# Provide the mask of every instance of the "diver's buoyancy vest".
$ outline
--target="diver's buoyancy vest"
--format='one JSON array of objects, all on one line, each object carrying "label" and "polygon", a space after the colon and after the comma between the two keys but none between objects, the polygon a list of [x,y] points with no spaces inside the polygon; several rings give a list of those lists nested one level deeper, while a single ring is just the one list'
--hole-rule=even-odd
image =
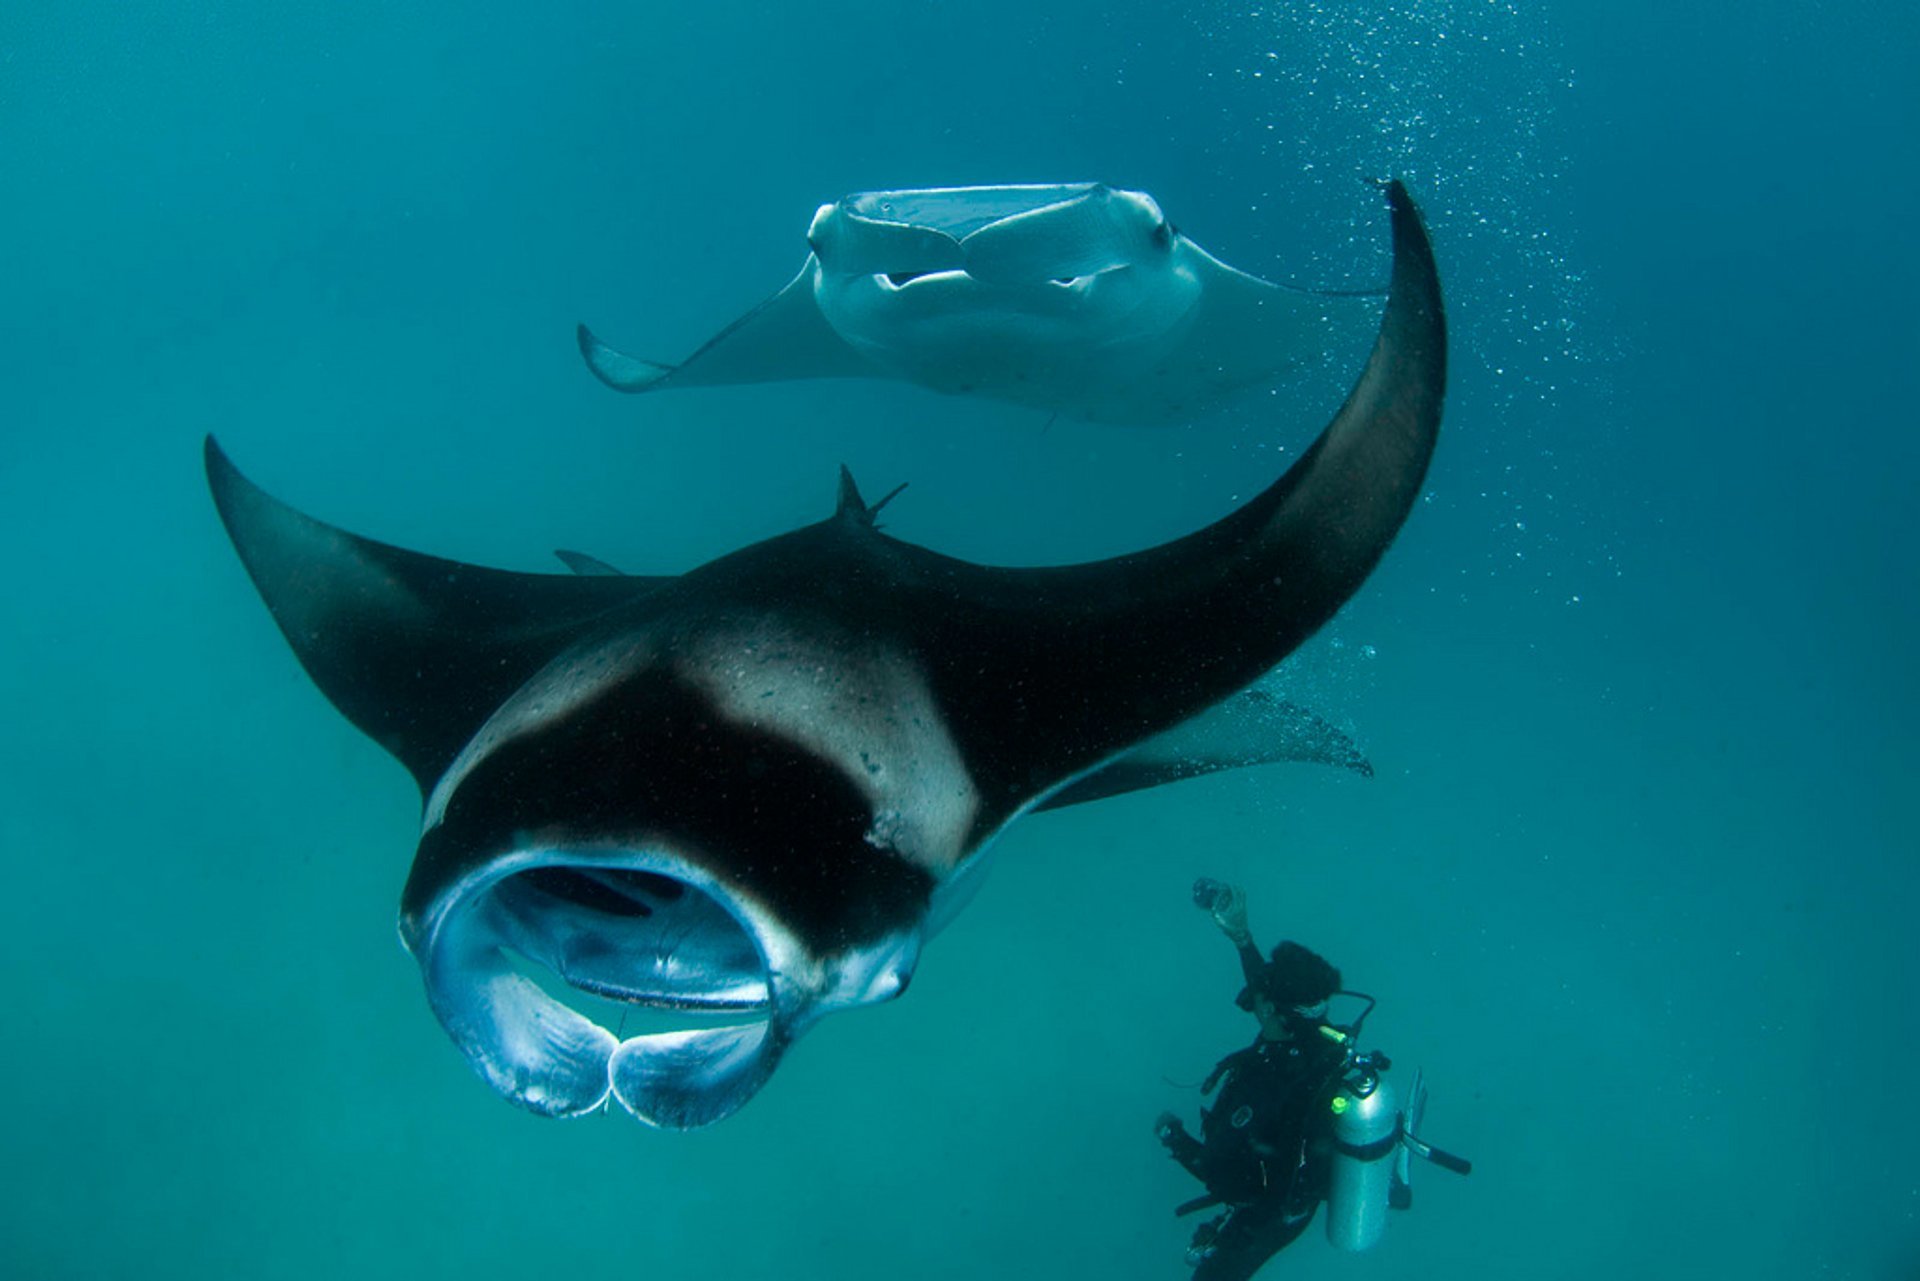
[{"label": "diver's buoyancy vest", "polygon": [[1312,1159],[1327,1136],[1310,1132],[1323,1120],[1323,1098],[1335,1082],[1343,1056],[1340,1047],[1316,1040],[1271,1041],[1264,1038],[1222,1060],[1208,1080],[1219,1083],[1220,1093],[1201,1119],[1209,1190],[1229,1201],[1247,1202],[1277,1193],[1295,1199],[1317,1200],[1324,1194],[1323,1179],[1311,1178],[1300,1184],[1301,1167],[1321,1165]]}]

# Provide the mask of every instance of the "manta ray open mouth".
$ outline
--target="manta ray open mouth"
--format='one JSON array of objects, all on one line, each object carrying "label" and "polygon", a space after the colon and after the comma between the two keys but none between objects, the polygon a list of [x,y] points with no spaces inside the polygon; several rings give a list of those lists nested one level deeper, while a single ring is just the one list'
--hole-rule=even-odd
[{"label": "manta ray open mouth", "polygon": [[488,905],[505,946],[548,969],[574,987],[613,1000],[667,1008],[695,1010],[762,1010],[767,1004],[766,970],[750,937],[710,895],[669,876],[640,869],[548,864],[509,876],[490,890]]},{"label": "manta ray open mouth", "polygon": [[[430,996],[442,1020],[471,1060],[499,1091],[543,1115],[577,1115],[597,1109],[611,1096],[643,1121],[685,1129],[725,1115],[759,1087],[789,1038],[775,1000],[771,965],[754,933],[714,886],[661,850],[520,850],[454,891],[422,945]],[[628,1011],[642,1030],[627,1036]]]}]

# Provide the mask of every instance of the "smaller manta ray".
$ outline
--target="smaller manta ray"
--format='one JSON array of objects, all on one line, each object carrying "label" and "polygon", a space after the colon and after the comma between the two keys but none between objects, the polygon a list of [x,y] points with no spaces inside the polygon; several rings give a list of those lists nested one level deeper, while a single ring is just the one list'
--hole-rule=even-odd
[{"label": "smaller manta ray", "polygon": [[[401,902],[400,935],[420,966],[432,1010],[473,1067],[499,1094],[543,1115],[583,1115],[612,1098],[648,1124],[687,1130],[727,1117],[764,1085],[789,1046],[825,1014],[898,996],[912,977],[922,946],[978,888],[991,839],[1020,814],[1245,762],[1261,707],[1243,692],[1336,613],[1382,557],[1416,499],[1436,440],[1445,380],[1445,327],[1431,248],[1412,201],[1392,183],[1393,282],[1373,354],[1347,401],[1311,448],[1275,484],[1210,526],[1152,549],[1089,564],[1003,569],[956,560],[884,535],[844,470],[835,515],[669,578],[628,577],[583,557],[577,574],[520,574],[447,561],[360,538],[305,516],[251,485],[209,438],[205,458],[214,501],[248,573],[305,670],[338,710],[408,767],[424,794],[423,832]],[[684,1017],[686,1025],[622,1036],[582,1011],[582,994]]]},{"label": "smaller manta ray", "polygon": [[795,278],[779,293],[723,330],[678,366],[655,363],[618,352],[581,325],[576,334],[587,364],[602,381],[621,392],[812,378],[899,378],[950,394],[976,394],[1100,423],[1146,425],[1184,421],[1216,408],[1235,393],[1306,371],[1346,337],[1359,337],[1378,304],[1374,297],[1314,292],[1273,284],[1227,266],[1174,229],[1151,196],[1096,184],[923,189],[853,194],[818,210],[808,233],[810,255]]}]

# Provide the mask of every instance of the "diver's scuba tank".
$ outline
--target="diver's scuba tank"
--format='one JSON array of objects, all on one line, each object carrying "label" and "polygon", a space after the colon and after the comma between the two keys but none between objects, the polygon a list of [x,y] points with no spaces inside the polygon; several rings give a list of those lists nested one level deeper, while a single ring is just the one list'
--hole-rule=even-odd
[{"label": "diver's scuba tank", "polygon": [[1345,1048],[1346,1054],[1328,1100],[1331,1144],[1326,1222],[1328,1240],[1343,1251],[1363,1251],[1377,1244],[1384,1234],[1389,1210],[1409,1208],[1411,1201],[1409,1178],[1410,1156],[1417,1156],[1463,1176],[1471,1172],[1471,1162],[1432,1146],[1417,1136],[1427,1096],[1422,1074],[1417,1073],[1404,1112],[1398,1107],[1394,1090],[1383,1075],[1392,1065],[1379,1051],[1359,1052],[1356,1043],[1361,1026],[1374,1007],[1373,998],[1354,992],[1336,993],[1368,1001],[1361,1014],[1345,1026],[1323,1025],[1320,1033]]},{"label": "diver's scuba tank", "polygon": [[1329,1101],[1332,1141],[1326,1221],[1328,1239],[1336,1248],[1360,1252],[1376,1245],[1385,1232],[1402,1130],[1392,1087],[1380,1073],[1388,1066],[1382,1055],[1358,1055]]}]

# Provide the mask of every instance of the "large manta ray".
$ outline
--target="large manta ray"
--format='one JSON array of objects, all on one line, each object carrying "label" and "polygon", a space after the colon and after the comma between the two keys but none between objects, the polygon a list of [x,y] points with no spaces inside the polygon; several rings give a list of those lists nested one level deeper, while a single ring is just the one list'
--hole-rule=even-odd
[{"label": "large manta ray", "polygon": [[1160,424],[1197,417],[1240,390],[1304,370],[1343,333],[1361,337],[1377,300],[1274,285],[1225,265],[1174,229],[1150,195],[1092,184],[950,188],[859,193],[818,209],[807,236],[811,253],[795,278],[778,294],[722,331],[678,366],[650,362],[616,351],[580,325],[578,341],[589,366],[606,384],[627,393],[690,386],[836,377],[897,377],[946,393],[978,394],[1106,424]]},{"label": "large manta ray", "polygon": [[[1154,549],[1077,566],[1013,569],[972,565],[883,535],[845,473],[835,515],[668,579],[510,573],[446,561],[362,539],[305,517],[249,484],[209,439],[206,465],[215,502],[247,570],[306,671],[338,708],[410,769],[425,796],[424,829],[401,905],[401,936],[420,964],[433,1010],[474,1067],[500,1094],[544,1115],[579,1115],[614,1098],[646,1123],[689,1129],[729,1116],[764,1084],[789,1045],[825,1013],[897,996],[911,977],[922,945],[977,888],[990,841],[1014,817],[1044,804],[1111,794],[1209,767],[1220,710],[1332,616],[1376,565],[1415,501],[1437,436],[1445,372],[1445,325],[1430,244],[1409,197],[1391,184],[1394,277],[1374,350],[1350,397],[1314,445],[1276,484],[1215,524]],[[689,1026],[619,1037],[534,981],[560,991],[684,1013]]]}]

